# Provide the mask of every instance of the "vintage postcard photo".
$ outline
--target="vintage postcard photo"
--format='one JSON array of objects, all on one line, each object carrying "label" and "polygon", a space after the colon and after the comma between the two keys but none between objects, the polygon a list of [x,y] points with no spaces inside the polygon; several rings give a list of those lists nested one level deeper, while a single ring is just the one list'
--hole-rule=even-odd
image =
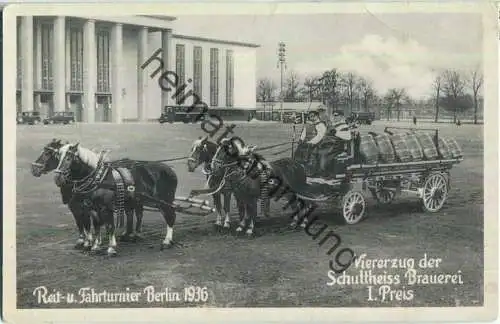
[{"label": "vintage postcard photo", "polygon": [[495,3],[404,3],[184,4],[155,5],[131,4],[11,5],[3,7],[4,27],[4,189],[4,203],[3,316],[7,323],[29,322],[33,316],[42,321],[196,321],[323,321],[334,318],[366,322],[380,317],[389,321],[479,321],[496,319],[498,300],[498,10]]}]

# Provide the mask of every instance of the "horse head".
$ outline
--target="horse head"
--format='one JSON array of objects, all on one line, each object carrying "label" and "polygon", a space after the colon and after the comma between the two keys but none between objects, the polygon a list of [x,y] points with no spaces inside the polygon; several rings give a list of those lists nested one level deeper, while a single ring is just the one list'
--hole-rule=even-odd
[{"label": "horse head", "polygon": [[97,167],[99,162],[99,155],[91,150],[80,146],[78,142],[74,144],[67,144],[61,147],[59,151],[60,153],[60,158],[59,163],[54,172],[56,173],[55,179],[56,185],[60,186],[67,183],[70,179],[79,180],[90,175]]},{"label": "horse head", "polygon": [[38,177],[49,172],[53,171],[58,166],[59,162],[59,150],[64,144],[59,140],[54,139],[46,145],[45,145],[41,153],[35,161],[31,165],[31,172],[33,176]]},{"label": "horse head", "polygon": [[200,137],[196,140],[193,143],[189,157],[187,161],[188,169],[189,172],[193,172],[200,164],[204,163],[209,163],[213,156],[209,156],[208,144],[212,144],[208,140],[208,136],[203,136],[205,137]]}]

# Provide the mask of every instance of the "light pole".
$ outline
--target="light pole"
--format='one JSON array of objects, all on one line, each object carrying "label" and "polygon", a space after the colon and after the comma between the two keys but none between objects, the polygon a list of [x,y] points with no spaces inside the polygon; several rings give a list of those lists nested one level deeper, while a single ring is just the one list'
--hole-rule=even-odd
[{"label": "light pole", "polygon": [[284,42],[279,42],[278,53],[278,62],[277,67],[281,68],[280,69],[281,74],[280,91],[280,121],[283,121],[283,103],[284,99],[283,88],[284,70],[287,68],[286,63],[286,46]]}]

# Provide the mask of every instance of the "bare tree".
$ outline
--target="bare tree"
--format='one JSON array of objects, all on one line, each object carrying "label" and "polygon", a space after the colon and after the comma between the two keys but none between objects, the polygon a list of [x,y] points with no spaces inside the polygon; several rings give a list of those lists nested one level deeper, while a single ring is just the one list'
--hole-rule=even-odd
[{"label": "bare tree", "polygon": [[363,77],[360,77],[357,86],[359,94],[361,98],[362,104],[364,111],[368,112],[370,103],[374,104],[374,100],[376,95],[372,84],[371,81]]},{"label": "bare tree", "polygon": [[477,124],[477,118],[479,102],[479,92],[482,86],[483,80],[483,76],[481,72],[477,69],[471,73],[470,85],[472,90],[474,107],[474,124]]},{"label": "bare tree", "polygon": [[357,95],[357,78],[355,74],[351,72],[349,72],[341,76],[341,84],[343,92],[343,95],[347,103],[349,108],[349,112],[352,113],[353,111],[354,102]]},{"label": "bare tree", "polygon": [[260,102],[266,102],[273,101],[274,99],[274,92],[276,91],[277,87],[275,83],[270,79],[266,78],[263,78],[258,80],[257,89],[257,101]]},{"label": "bare tree", "polygon": [[298,74],[294,71],[290,71],[288,77],[286,81],[285,96],[284,100],[289,102],[293,102],[297,101],[299,94],[299,86],[300,86]]},{"label": "bare tree", "polygon": [[325,71],[319,80],[320,84],[320,91],[323,104],[330,108],[336,108],[337,103],[339,95],[340,74],[337,69],[333,69],[328,71]]},{"label": "bare tree", "polygon": [[305,79],[304,84],[304,93],[306,94],[308,101],[312,101],[317,98],[320,91],[318,77],[309,77]]},{"label": "bare tree", "polygon": [[456,123],[458,111],[467,109],[467,103],[465,91],[465,87],[466,83],[463,77],[460,72],[453,70],[447,70],[443,72],[442,83],[442,90],[443,94],[444,106],[447,110],[453,111],[453,122]]},{"label": "bare tree", "polygon": [[442,75],[440,74],[438,74],[433,82],[433,89],[435,96],[435,100],[434,104],[435,106],[435,120],[436,124],[438,122],[439,112],[440,98],[440,94],[442,86]]},{"label": "bare tree", "polygon": [[387,91],[385,98],[385,100],[387,107],[387,114],[388,112],[387,120],[392,114],[392,109],[395,108],[397,113],[397,119],[399,122],[400,118],[400,114],[402,106],[402,105],[405,101],[407,102],[409,101],[409,97],[405,88],[392,88]]}]

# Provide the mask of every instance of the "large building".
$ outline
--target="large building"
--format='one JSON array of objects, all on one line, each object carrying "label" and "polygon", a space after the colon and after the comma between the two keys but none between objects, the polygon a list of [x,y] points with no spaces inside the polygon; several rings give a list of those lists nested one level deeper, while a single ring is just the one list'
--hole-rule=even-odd
[{"label": "large building", "polygon": [[[163,16],[136,16],[123,17],[27,16],[17,17],[17,111],[39,111],[42,117],[60,111],[73,111],[78,121],[89,122],[103,122],[144,121],[158,118],[162,107],[173,105],[190,106],[193,102],[192,90],[210,108],[223,108],[229,110],[256,110],[256,49],[259,45],[174,34],[173,27],[176,18]],[[173,71],[178,78],[177,87],[163,92],[158,83],[161,73],[153,75],[162,62],[164,71]],[[186,100],[182,102],[182,95],[173,95],[183,87]],[[156,58],[143,65],[157,52]]]}]

